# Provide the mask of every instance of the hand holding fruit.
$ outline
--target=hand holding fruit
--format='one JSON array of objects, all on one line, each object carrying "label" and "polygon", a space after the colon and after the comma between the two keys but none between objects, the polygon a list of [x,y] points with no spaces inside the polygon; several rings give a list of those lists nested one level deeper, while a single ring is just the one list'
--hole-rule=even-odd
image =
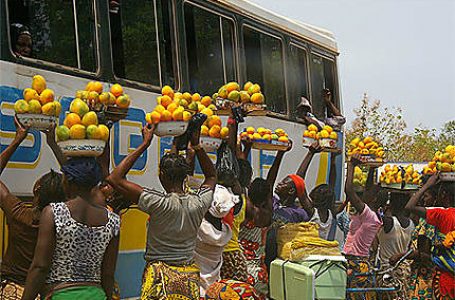
[{"label": "hand holding fruit", "polygon": [[16,128],[16,134],[15,139],[19,141],[23,141],[27,136],[30,126],[26,126],[21,124],[15,115],[14,120],[14,121]]},{"label": "hand holding fruit", "polygon": [[152,141],[154,132],[156,125],[154,124],[148,124],[144,126],[142,130],[143,142],[147,144],[148,145],[150,145],[151,141]]}]

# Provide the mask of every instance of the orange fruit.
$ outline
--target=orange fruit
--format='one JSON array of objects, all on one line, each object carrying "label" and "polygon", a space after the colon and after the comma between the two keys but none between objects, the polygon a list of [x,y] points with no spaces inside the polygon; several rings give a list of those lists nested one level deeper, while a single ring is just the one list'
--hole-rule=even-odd
[{"label": "orange fruit", "polygon": [[227,127],[223,127],[220,132],[221,139],[222,138],[227,138],[229,134],[229,128]]},{"label": "orange fruit", "polygon": [[250,99],[252,103],[257,104],[263,104],[264,102],[264,98],[263,94],[259,92],[260,93],[256,93],[252,94]]},{"label": "orange fruit", "polygon": [[154,110],[155,111],[159,113],[160,113],[160,116],[166,109],[165,107],[161,105],[157,105]]},{"label": "orange fruit", "polygon": [[179,107],[177,103],[173,102],[171,103],[167,106],[167,110],[171,112],[172,113]]},{"label": "orange fruit", "polygon": [[81,119],[79,115],[75,113],[69,113],[66,117],[64,121],[64,125],[69,128],[70,128],[75,125],[81,123]]},{"label": "orange fruit", "polygon": [[192,114],[190,112],[186,111],[184,111],[183,114],[183,121],[187,122],[187,121],[191,120],[192,116]]},{"label": "orange fruit", "polygon": [[159,112],[155,111],[154,111],[150,113],[151,122],[154,124],[155,124],[159,123],[161,118],[161,114]]},{"label": "orange fruit", "polygon": [[172,119],[172,113],[170,111],[166,110],[161,114],[161,116],[160,120],[165,122],[173,120]]},{"label": "orange fruit", "polygon": [[221,137],[220,133],[221,129],[220,126],[216,125],[214,127],[210,128],[209,132],[209,136],[216,138],[220,138]]},{"label": "orange fruit", "polygon": [[103,92],[103,86],[101,82],[96,81],[94,82],[93,83],[91,87],[93,89],[90,91],[94,91],[98,93],[99,94]]},{"label": "orange fruit", "polygon": [[54,101],[54,94],[53,90],[49,89],[46,89],[42,91],[39,97],[41,104],[43,105]]},{"label": "orange fruit", "polygon": [[210,96],[206,96],[201,99],[201,104],[202,104],[207,107],[212,104],[212,100]]},{"label": "orange fruit", "polygon": [[117,97],[116,101],[116,105],[121,108],[128,108],[130,106],[131,102],[131,101],[128,95],[126,94],[125,94],[118,97]]},{"label": "orange fruit", "polygon": [[173,120],[178,121],[183,121],[183,117],[184,109],[183,107],[178,107],[172,114],[172,116]]},{"label": "orange fruit", "polygon": [[85,139],[86,135],[86,128],[84,125],[80,124],[74,124],[70,129],[70,139]]},{"label": "orange fruit", "polygon": [[229,93],[235,90],[238,91],[240,91],[240,87],[238,83],[236,82],[229,82],[229,83],[225,85],[225,87],[228,93]]},{"label": "orange fruit", "polygon": [[251,81],[249,81],[245,83],[243,89],[243,91],[248,91],[249,89],[253,84]]},{"label": "orange fruit", "polygon": [[123,89],[121,85],[119,84],[115,84],[111,86],[110,92],[116,97],[118,97],[122,95],[123,93]]},{"label": "orange fruit", "polygon": [[167,106],[173,102],[172,98],[166,95],[165,95],[161,97],[161,102],[160,104],[166,108],[169,107]]},{"label": "orange fruit", "polygon": [[205,114],[209,117],[213,116],[213,111],[209,108],[203,108],[200,112],[203,114]]},{"label": "orange fruit", "polygon": [[89,81],[91,82],[88,82],[85,88],[86,91],[92,91],[92,87],[94,83],[94,81]]},{"label": "orange fruit", "polygon": [[210,135],[209,134],[209,128],[207,126],[203,125],[201,127],[201,135],[206,136]]},{"label": "orange fruit", "polygon": [[29,101],[34,99],[35,100],[39,100],[40,98],[40,97],[36,90],[30,88],[26,88],[25,90],[24,88],[23,94],[24,100]]},{"label": "orange fruit", "polygon": [[220,117],[215,115],[211,116],[208,120],[208,126],[211,128],[215,125],[221,126],[222,123]]},{"label": "orange fruit", "polygon": [[165,95],[170,97],[171,99],[174,98],[174,92],[172,88],[169,86],[167,85],[163,87],[161,93],[162,91],[162,95],[165,96]]},{"label": "orange fruit", "polygon": [[195,102],[199,102],[201,99],[201,95],[198,93],[194,93],[191,98],[192,98],[192,101]]},{"label": "orange fruit", "polygon": [[109,129],[106,125],[100,124],[98,127],[98,131],[99,139],[103,140],[104,141],[108,141],[109,137]]}]

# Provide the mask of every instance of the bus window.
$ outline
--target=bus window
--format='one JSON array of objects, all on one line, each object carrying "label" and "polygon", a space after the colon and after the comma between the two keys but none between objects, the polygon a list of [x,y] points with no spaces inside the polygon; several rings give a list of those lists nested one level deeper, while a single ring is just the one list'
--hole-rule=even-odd
[{"label": "bus window", "polygon": [[287,114],[287,108],[284,79],[283,59],[282,52],[282,44],[280,40],[271,36],[259,32],[249,27],[244,27],[244,36],[245,60],[247,80],[260,84],[263,89],[268,109],[274,112],[282,114]]},{"label": "bus window", "polygon": [[323,101],[322,97],[322,93],[324,88],[330,89],[335,100],[335,103],[338,103],[336,94],[335,75],[335,70],[334,61],[327,59],[315,54],[311,54],[310,68],[311,74],[311,79],[312,95],[311,100],[313,112],[318,118],[323,120],[326,116],[326,107]]},{"label": "bus window", "polygon": [[217,88],[221,86],[228,81],[235,79],[234,37],[234,27],[232,21],[220,16],[211,13],[205,10],[187,3],[184,8],[185,20],[185,28],[187,48],[189,82],[191,91],[209,95],[215,92]]},{"label": "bus window", "polygon": [[[96,72],[96,52],[94,6],[92,0],[70,1],[33,0],[25,1],[8,0],[9,16],[9,20],[12,28],[17,28],[18,24],[26,26],[32,38],[32,49],[30,57],[63,65],[77,68],[92,72]],[[16,53],[16,45],[17,41],[14,41],[14,34],[11,37],[11,49]]]},{"label": "bus window", "polygon": [[171,11],[169,1],[165,0],[138,0],[132,1],[122,0],[114,9],[110,9],[110,18],[111,42],[115,75],[122,78],[148,84],[155,86],[160,86],[167,84],[174,86],[175,82],[173,67],[170,16]]},{"label": "bus window", "polygon": [[307,56],[307,52],[303,49],[294,45],[290,45],[290,54],[288,66],[288,78],[290,94],[289,102],[291,110],[291,116],[295,118],[296,109],[301,100],[302,96],[309,99],[308,86],[308,77]]}]

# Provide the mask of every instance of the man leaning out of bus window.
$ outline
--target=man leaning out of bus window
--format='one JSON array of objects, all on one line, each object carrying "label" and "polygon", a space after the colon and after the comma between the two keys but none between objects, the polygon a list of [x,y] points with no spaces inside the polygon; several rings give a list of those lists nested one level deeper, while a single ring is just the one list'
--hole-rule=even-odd
[{"label": "man leaning out of bus window", "polygon": [[332,127],[335,131],[341,131],[341,127],[346,123],[346,119],[341,113],[332,100],[332,92],[328,89],[323,89],[323,99],[326,105],[327,109],[327,118],[324,119],[324,121],[319,120],[312,112],[312,107],[309,100],[304,97],[301,97],[301,101],[297,107],[297,118],[303,121],[308,125],[313,124],[317,126],[320,131],[324,125],[328,125]]}]

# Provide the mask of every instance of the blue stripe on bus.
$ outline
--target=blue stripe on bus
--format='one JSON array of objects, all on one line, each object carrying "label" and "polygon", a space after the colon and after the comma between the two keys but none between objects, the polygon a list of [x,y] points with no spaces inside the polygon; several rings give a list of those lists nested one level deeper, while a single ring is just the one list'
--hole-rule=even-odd
[{"label": "blue stripe on bus", "polygon": [[118,257],[115,275],[115,279],[119,285],[120,289],[121,298],[129,298],[140,297],[141,288],[142,282],[142,276],[145,265],[144,255],[144,251],[139,251],[135,252],[120,252]]}]

